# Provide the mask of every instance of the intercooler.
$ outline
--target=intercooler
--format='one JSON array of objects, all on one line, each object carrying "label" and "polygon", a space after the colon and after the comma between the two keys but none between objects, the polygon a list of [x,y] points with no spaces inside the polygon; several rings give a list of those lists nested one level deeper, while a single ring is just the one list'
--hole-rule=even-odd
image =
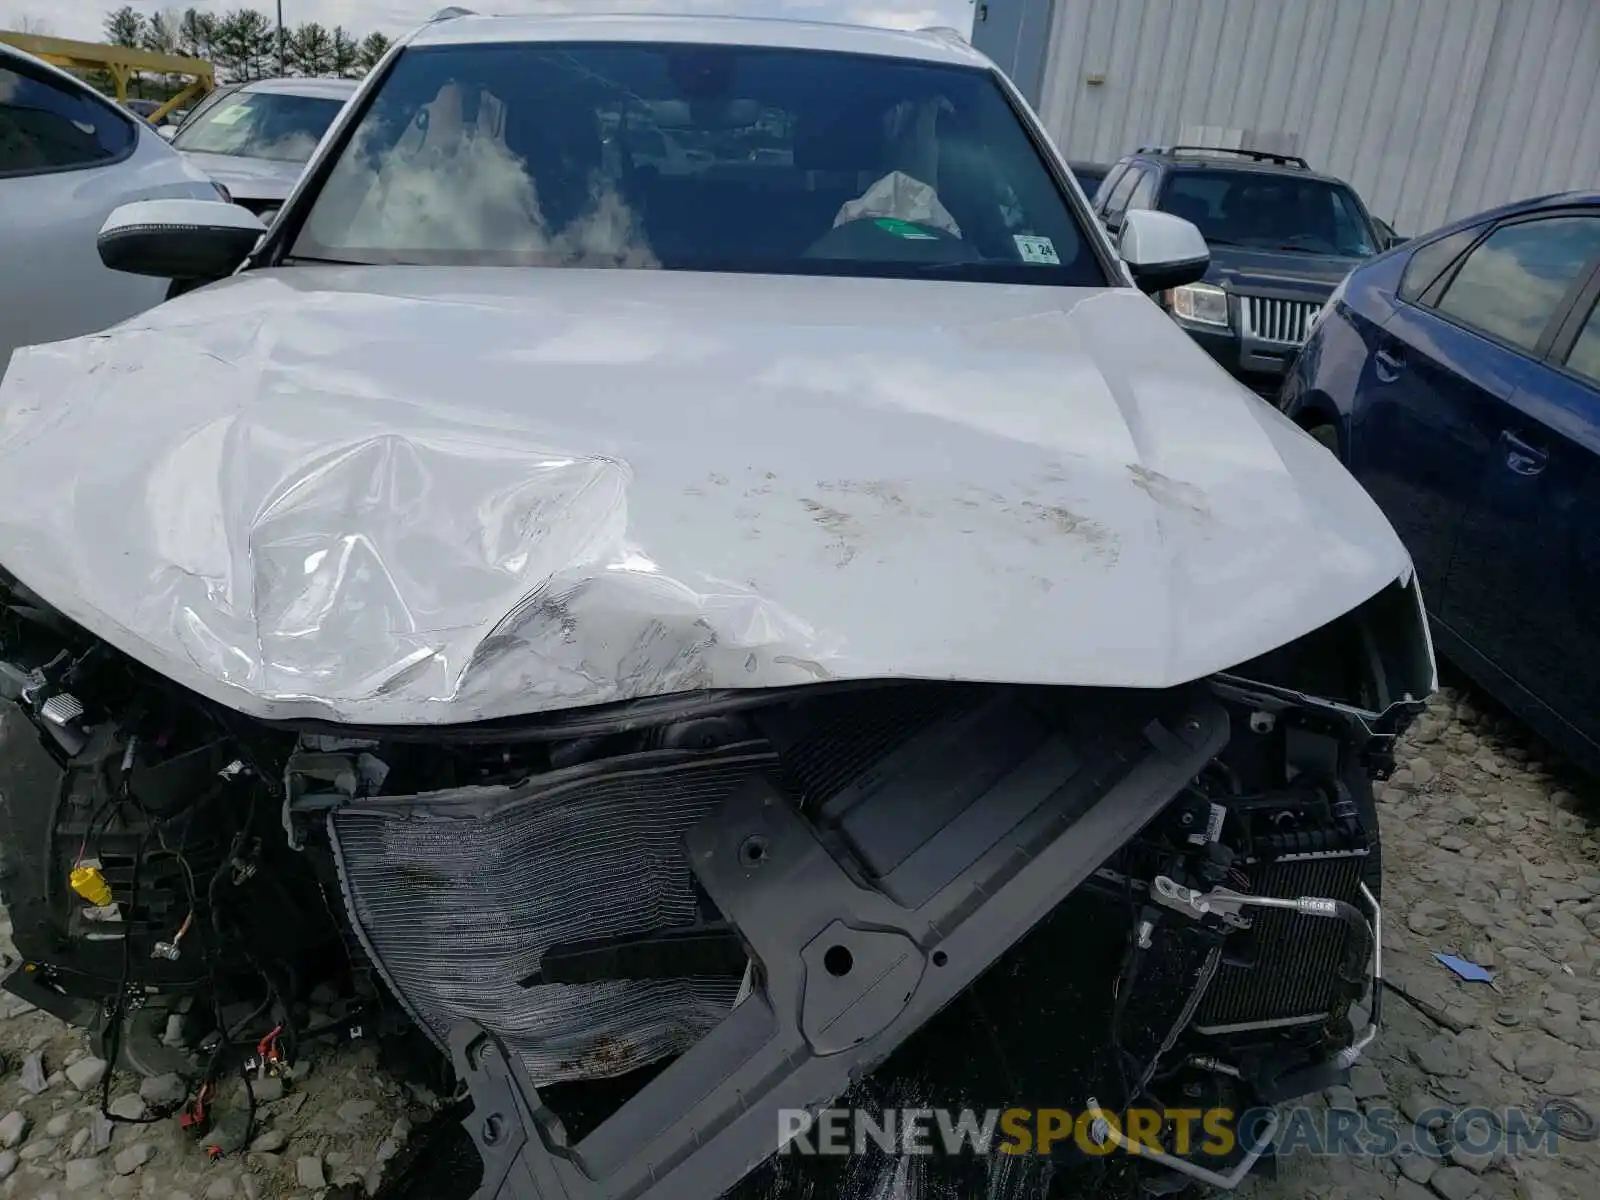
[{"label": "intercooler", "polygon": [[765,779],[813,812],[885,755],[941,720],[956,720],[994,698],[991,689],[915,685],[839,693],[825,705],[773,706],[757,719],[764,737],[711,751],[652,750],[536,777],[520,786],[359,802],[330,814],[330,835],[356,932],[389,985],[444,1048],[451,1024],[466,1019],[496,1032],[521,1059],[535,1085],[619,1076],[685,1050],[727,1015],[738,992],[739,978],[720,977],[529,985],[549,948],[687,927],[703,916],[684,854],[684,834],[752,780]]},{"label": "intercooler", "polygon": [[1136,757],[1149,708],[1132,718],[1104,697],[1051,714],[1018,689],[944,684],[843,691],[814,702],[769,705],[744,722],[738,740],[714,750],[647,749],[530,778],[515,785],[353,801],[330,811],[329,834],[356,934],[393,991],[443,1047],[463,1021],[491,1031],[520,1059],[534,1085],[619,1076],[688,1050],[729,1014],[741,983],[734,972],[699,978],[608,977],[580,983],[542,981],[542,963],[550,948],[652,937],[717,919],[684,856],[688,833],[756,783],[802,811],[897,902],[915,910],[1053,792],[1063,821],[1095,799]]},{"label": "intercooler", "polygon": [[574,986],[527,984],[550,945],[689,925],[700,913],[682,848],[684,833],[742,786],[775,770],[775,757],[761,745],[744,745],[709,754],[662,751],[634,755],[630,768],[612,762],[564,771],[512,788],[493,788],[350,805],[331,814],[330,831],[350,910],[369,955],[413,1016],[444,1048],[450,1025],[464,1017],[496,1031],[537,1083],[618,1076],[688,1048],[726,1015],[737,993],[738,979],[621,980]]},{"label": "intercooler", "polygon": [[[1320,1022],[1349,999],[1340,994],[1339,968],[1352,933],[1346,922],[1315,919],[1287,909],[1251,909],[1253,928],[1230,939],[1228,955],[1209,989],[1195,1021],[1195,1032],[1212,1035]],[[1366,848],[1284,856],[1262,864],[1248,859],[1241,863],[1255,894],[1285,897],[1314,896],[1342,900],[1362,909],[1360,889],[1368,859]]]}]

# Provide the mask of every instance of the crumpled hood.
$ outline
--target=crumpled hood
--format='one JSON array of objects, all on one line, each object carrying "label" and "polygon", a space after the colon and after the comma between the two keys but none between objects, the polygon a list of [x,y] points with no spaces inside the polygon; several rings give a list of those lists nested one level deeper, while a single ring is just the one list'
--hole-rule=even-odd
[{"label": "crumpled hood", "polygon": [[703,688],[770,686],[839,678],[908,677],[1162,688],[1233,666],[1335,618],[1409,571],[1409,559],[1382,515],[1331,455],[1229,379],[1141,294],[933,282],[626,271],[301,267],[242,275],[164,305],[106,333],[18,352],[0,390],[0,562],[52,605],[152,668],[251,715],[397,724],[467,721]]},{"label": "crumpled hood", "polygon": [[288,196],[305,168],[306,163],[202,152],[184,151],[185,158],[227,189],[234,200],[261,201],[282,201]]}]

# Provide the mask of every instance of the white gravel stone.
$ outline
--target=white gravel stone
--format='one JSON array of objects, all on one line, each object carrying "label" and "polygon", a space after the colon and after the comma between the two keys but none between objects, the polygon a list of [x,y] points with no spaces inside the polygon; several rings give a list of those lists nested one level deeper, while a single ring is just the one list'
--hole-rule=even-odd
[{"label": "white gravel stone", "polygon": [[1366,1100],[1388,1095],[1388,1087],[1381,1073],[1377,1068],[1367,1064],[1359,1064],[1352,1068],[1350,1086],[1356,1098]]},{"label": "white gravel stone", "polygon": [[69,1083],[80,1092],[86,1092],[99,1086],[107,1070],[107,1064],[97,1057],[87,1056],[67,1066],[64,1072]]},{"label": "white gravel stone", "polygon": [[177,1074],[169,1074],[147,1078],[141,1081],[139,1095],[147,1105],[160,1107],[179,1103],[187,1096],[189,1088]]},{"label": "white gravel stone", "polygon": [[148,1163],[155,1155],[155,1147],[147,1142],[138,1142],[119,1152],[113,1159],[113,1168],[118,1175],[131,1175]]},{"label": "white gravel stone", "polygon": [[1411,1055],[1420,1067],[1430,1075],[1448,1078],[1465,1076],[1469,1070],[1470,1064],[1466,1053],[1454,1037],[1442,1033],[1427,1042],[1411,1048]]},{"label": "white gravel stone", "polygon": [[103,1181],[103,1168],[100,1160],[93,1158],[86,1159],[71,1159],[65,1165],[65,1185],[69,1191],[80,1192],[92,1190],[98,1192]]},{"label": "white gravel stone", "polygon": [[1420,1152],[1399,1156],[1398,1161],[1399,1169],[1404,1176],[1418,1184],[1426,1184],[1438,1168],[1438,1162]]},{"label": "white gravel stone", "polygon": [[1430,1186],[1445,1200],[1468,1200],[1479,1193],[1482,1186],[1481,1182],[1474,1174],[1459,1166],[1452,1165],[1440,1168],[1430,1179]]},{"label": "white gravel stone", "polygon": [[350,1100],[339,1106],[338,1113],[340,1119],[349,1125],[357,1124],[376,1111],[377,1106],[375,1102],[368,1100]]},{"label": "white gravel stone", "polygon": [[315,1190],[327,1186],[322,1160],[314,1156],[303,1156],[296,1160],[296,1179],[300,1186]]},{"label": "white gravel stone", "polygon": [[114,1133],[114,1124],[97,1109],[90,1115],[89,1134],[89,1145],[92,1152],[97,1154],[102,1153],[111,1146]]},{"label": "white gravel stone", "polygon": [[284,1096],[285,1086],[282,1079],[274,1077],[267,1077],[252,1080],[250,1084],[251,1092],[257,1104],[263,1104],[276,1102]]},{"label": "white gravel stone", "polygon": [[26,1055],[22,1065],[19,1082],[21,1087],[32,1095],[42,1094],[50,1085],[49,1079],[43,1071],[42,1054],[37,1050]]},{"label": "white gravel stone", "polygon": [[252,1153],[274,1153],[284,1148],[288,1141],[287,1133],[279,1129],[269,1129],[257,1136],[251,1143],[249,1148]]},{"label": "white gravel stone", "polygon": [[21,1111],[13,1110],[0,1119],[0,1147],[9,1150],[19,1145],[27,1135],[30,1125],[29,1118]]},{"label": "white gravel stone", "polygon": [[144,1102],[138,1094],[129,1092],[119,1096],[112,1100],[107,1107],[109,1114],[131,1121],[141,1120],[145,1115],[146,1110]]}]

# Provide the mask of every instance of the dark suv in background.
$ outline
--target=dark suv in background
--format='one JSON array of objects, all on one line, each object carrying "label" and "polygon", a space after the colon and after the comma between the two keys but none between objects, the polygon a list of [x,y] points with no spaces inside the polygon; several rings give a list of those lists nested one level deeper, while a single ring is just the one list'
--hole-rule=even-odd
[{"label": "dark suv in background", "polygon": [[1204,281],[1162,293],[1160,300],[1177,322],[1236,377],[1264,394],[1274,395],[1318,311],[1349,270],[1388,246],[1394,233],[1373,220],[1354,190],[1339,179],[1311,171],[1304,158],[1272,152],[1197,146],[1146,147],[1116,162],[1096,192],[1093,207],[1114,236],[1131,209],[1155,209],[1188,219],[1198,227],[1211,248],[1211,266]]}]

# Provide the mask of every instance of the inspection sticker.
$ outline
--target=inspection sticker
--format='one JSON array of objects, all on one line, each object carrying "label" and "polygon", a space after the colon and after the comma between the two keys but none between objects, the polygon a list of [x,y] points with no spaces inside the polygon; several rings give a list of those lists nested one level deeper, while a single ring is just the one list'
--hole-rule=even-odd
[{"label": "inspection sticker", "polygon": [[1060,260],[1050,237],[1018,234],[1013,237],[1022,262],[1047,265],[1060,265]]},{"label": "inspection sticker", "polygon": [[223,109],[212,118],[212,123],[225,126],[230,126],[246,116],[251,110],[251,106],[246,104],[234,104]]},{"label": "inspection sticker", "polygon": [[880,228],[899,237],[910,240],[937,240],[936,236],[927,232],[917,225],[909,222],[893,218],[879,218],[875,223]]}]

